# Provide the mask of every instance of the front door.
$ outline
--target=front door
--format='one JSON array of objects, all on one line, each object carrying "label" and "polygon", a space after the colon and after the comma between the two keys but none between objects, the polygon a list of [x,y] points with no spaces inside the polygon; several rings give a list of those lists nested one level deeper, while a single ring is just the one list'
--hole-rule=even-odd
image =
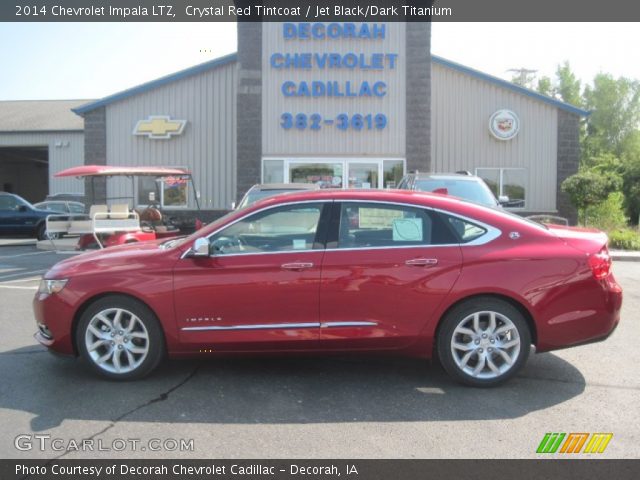
[{"label": "front door", "polygon": [[349,349],[358,348],[397,348],[411,343],[431,319],[431,314],[436,310],[453,286],[460,273],[462,257],[460,247],[452,232],[434,212],[416,207],[382,203],[344,202],[334,208],[334,215],[340,214],[339,221],[334,221],[323,262],[320,298],[321,343],[323,348]]},{"label": "front door", "polygon": [[306,349],[314,346],[319,337],[319,281],[324,248],[319,227],[325,203],[315,202],[274,207],[251,214],[209,236],[211,257],[181,259],[175,269],[174,288],[177,322],[181,342],[192,344],[193,349],[204,348],[215,350],[251,350]]}]

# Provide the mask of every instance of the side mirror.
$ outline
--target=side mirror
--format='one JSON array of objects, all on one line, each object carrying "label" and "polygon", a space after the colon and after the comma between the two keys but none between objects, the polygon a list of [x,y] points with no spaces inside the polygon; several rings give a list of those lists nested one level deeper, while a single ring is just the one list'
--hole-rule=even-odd
[{"label": "side mirror", "polygon": [[500,205],[504,205],[509,203],[509,197],[505,195],[501,195],[498,197],[498,201]]},{"label": "side mirror", "polygon": [[18,212],[26,212],[28,209],[26,205],[19,205],[17,209]]},{"label": "side mirror", "polygon": [[204,238],[197,238],[194,243],[188,255],[190,257],[210,257],[209,248],[209,243],[208,239]]}]

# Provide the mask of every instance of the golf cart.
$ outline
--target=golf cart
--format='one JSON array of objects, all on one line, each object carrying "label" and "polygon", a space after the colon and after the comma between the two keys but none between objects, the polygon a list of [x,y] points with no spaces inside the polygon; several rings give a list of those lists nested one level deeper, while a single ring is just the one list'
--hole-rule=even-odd
[{"label": "golf cart", "polygon": [[[162,209],[162,204],[180,205],[184,208],[187,204],[188,187],[190,183],[196,208],[200,210],[199,201],[191,173],[187,169],[160,167],[129,167],[98,165],[85,165],[64,170],[55,174],[55,177],[75,177],[79,179],[90,178],[92,186],[91,191],[95,193],[95,179],[101,177],[112,179],[118,177],[131,179],[131,196],[109,197],[104,204],[96,204],[95,198],[90,199],[88,213],[83,215],[48,215],[46,222],[47,234],[51,242],[65,235],[80,235],[76,249],[99,248],[177,236],[200,228],[203,224],[195,218],[190,228],[172,218]],[[141,198],[145,205],[137,205],[135,194],[137,179],[143,179],[143,184],[148,190],[148,199]],[[138,189],[138,202],[142,193]],[[124,184],[119,186],[124,189]]]}]

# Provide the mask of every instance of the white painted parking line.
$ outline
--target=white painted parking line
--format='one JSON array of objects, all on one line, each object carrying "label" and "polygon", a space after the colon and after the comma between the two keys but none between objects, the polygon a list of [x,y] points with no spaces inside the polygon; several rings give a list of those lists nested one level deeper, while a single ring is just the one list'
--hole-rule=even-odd
[{"label": "white painted parking line", "polygon": [[32,282],[36,281],[38,282],[40,281],[42,277],[40,276],[32,276],[34,277],[30,277],[22,279],[8,280],[4,281],[0,281],[0,284],[6,284],[24,282]]},{"label": "white painted parking line", "polygon": [[36,290],[39,288],[36,286],[26,286],[12,285],[0,284],[0,290],[1,288],[8,289],[12,289],[31,290]]},{"label": "white painted parking line", "polygon": [[0,281],[2,281],[11,277],[21,276],[26,275],[33,275],[46,272],[48,270],[46,269],[41,269],[43,270],[30,271],[14,273],[14,274],[0,276]]},{"label": "white painted parking line", "polygon": [[0,259],[14,258],[19,257],[29,256],[46,254],[52,252],[43,251],[39,251],[41,252],[32,252],[20,254],[0,256]]}]

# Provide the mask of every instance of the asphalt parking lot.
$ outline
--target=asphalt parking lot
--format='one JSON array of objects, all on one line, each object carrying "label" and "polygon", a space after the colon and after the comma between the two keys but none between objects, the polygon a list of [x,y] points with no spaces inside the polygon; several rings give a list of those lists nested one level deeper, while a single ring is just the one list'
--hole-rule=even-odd
[{"label": "asphalt parking lot", "polygon": [[[532,458],[545,432],[613,432],[613,438],[601,458],[640,458],[640,406],[639,399],[640,331],[640,262],[617,262],[613,269],[625,292],[621,326],[606,342],[550,353],[534,355],[518,378],[497,389],[481,390],[462,387],[449,380],[439,366],[412,359],[377,357],[317,358],[237,358],[166,362],[147,380],[129,383],[116,383],[98,379],[75,360],[52,356],[31,337],[36,329],[30,305],[42,272],[67,255],[39,251],[32,245],[0,247],[0,417],[1,430],[0,457],[5,458],[181,458]],[[94,451],[74,451],[74,444],[93,439]],[[15,439],[22,434],[21,449],[16,448]]]}]

